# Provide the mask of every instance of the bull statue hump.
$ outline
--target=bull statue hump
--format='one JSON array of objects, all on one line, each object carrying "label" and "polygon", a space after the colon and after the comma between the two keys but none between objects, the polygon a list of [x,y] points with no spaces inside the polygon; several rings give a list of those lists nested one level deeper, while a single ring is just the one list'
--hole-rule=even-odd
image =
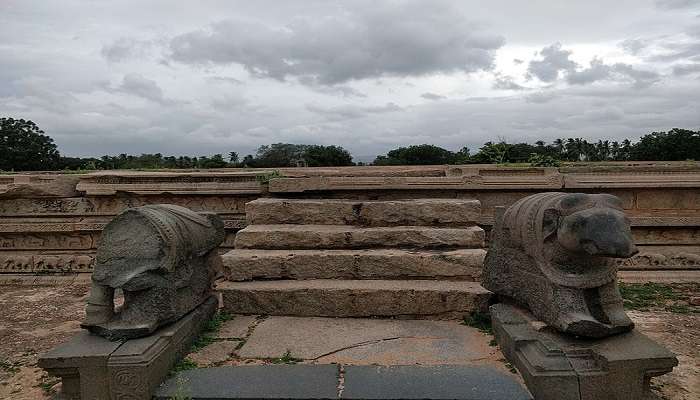
[{"label": "bull statue hump", "polygon": [[629,222],[617,197],[605,194],[561,193],[549,192],[529,196],[518,201],[506,210],[497,210],[496,222],[491,237],[491,243],[484,263],[483,286],[499,295],[510,298],[531,310],[534,315],[551,326],[561,331],[581,336],[598,338],[632,330],[633,324],[624,311],[616,279],[617,269],[615,259],[630,257],[638,252],[633,242]]},{"label": "bull statue hump", "polygon": [[[173,205],[150,205],[129,209],[116,217],[105,227],[97,251],[95,268],[92,277],[92,287],[82,328],[113,340],[121,340],[148,335],[161,326],[179,319],[208,299],[211,294],[214,279],[221,274],[221,261],[217,251],[218,246],[224,239],[224,226],[222,220],[214,213],[196,213],[186,208]],[[115,305],[115,293],[118,289],[123,291],[124,303],[118,309]]]}]

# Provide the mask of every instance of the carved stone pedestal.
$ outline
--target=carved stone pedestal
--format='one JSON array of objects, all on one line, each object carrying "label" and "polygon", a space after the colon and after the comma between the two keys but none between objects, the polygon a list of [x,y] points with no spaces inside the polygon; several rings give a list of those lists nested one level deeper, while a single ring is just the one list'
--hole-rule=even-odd
[{"label": "carved stone pedestal", "polygon": [[601,339],[584,339],[561,333],[536,320],[528,311],[509,304],[497,304],[490,307],[493,326],[496,338],[506,357],[520,372],[533,396],[539,400],[646,400],[655,398],[650,391],[650,378],[668,373],[678,364],[676,356],[664,347],[635,330]]},{"label": "carved stone pedestal", "polygon": [[84,331],[74,336],[72,340],[43,355],[39,360],[39,366],[48,371],[50,375],[62,378],[62,394],[69,399],[83,400],[102,399],[123,400],[150,399],[155,388],[164,380],[172,366],[187,352],[203,326],[214,314],[218,305],[217,299],[212,295],[208,300],[176,322],[160,329],[146,337],[119,342],[115,342]]}]

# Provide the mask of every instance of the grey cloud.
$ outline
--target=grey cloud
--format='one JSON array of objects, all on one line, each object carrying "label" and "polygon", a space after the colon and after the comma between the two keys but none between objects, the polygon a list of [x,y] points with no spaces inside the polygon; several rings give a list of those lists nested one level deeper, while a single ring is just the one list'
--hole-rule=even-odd
[{"label": "grey cloud", "polygon": [[627,52],[633,55],[637,55],[644,49],[647,47],[648,43],[646,40],[638,39],[628,39],[619,43],[619,47],[620,47]]},{"label": "grey cloud", "polygon": [[683,64],[674,66],[673,71],[674,76],[684,76],[693,74],[700,73],[700,63],[695,63],[691,64]]},{"label": "grey cloud", "polygon": [[568,83],[576,85],[582,85],[604,80],[622,82],[630,82],[637,88],[648,86],[658,81],[662,77],[659,73],[654,71],[639,69],[631,65],[623,63],[617,63],[610,65],[606,64],[601,60],[597,58],[591,61],[591,66],[580,70],[568,71],[566,78]]},{"label": "grey cloud", "polygon": [[324,107],[311,104],[306,106],[307,110],[334,119],[350,119],[361,118],[373,114],[383,114],[393,112],[402,111],[403,109],[394,103],[390,102],[382,106],[367,106],[347,105],[332,107]]},{"label": "grey cloud", "polygon": [[645,87],[658,81],[662,77],[659,73],[655,71],[638,69],[631,65],[622,63],[617,63],[612,66],[613,72],[620,74],[624,78],[631,79],[636,87]]},{"label": "grey cloud", "polygon": [[507,90],[519,91],[529,89],[525,87],[518,84],[514,82],[513,78],[509,76],[496,76],[494,83],[492,86],[494,89]]},{"label": "grey cloud", "polygon": [[447,97],[433,93],[427,92],[420,95],[422,96],[419,97],[429,100],[439,100],[444,99]]},{"label": "grey cloud", "polygon": [[687,8],[695,7],[700,6],[700,2],[697,0],[655,0],[655,4],[657,8],[668,10]]},{"label": "grey cloud", "polygon": [[611,66],[604,64],[602,60],[596,58],[591,61],[591,66],[587,68],[578,71],[574,70],[569,72],[567,75],[567,81],[571,84],[588,84],[600,80],[604,80],[610,77],[613,69]]},{"label": "grey cloud", "polygon": [[519,65],[525,62],[524,61],[524,60],[519,59],[515,58],[514,60],[513,58],[513,63],[517,65]]},{"label": "grey cloud", "polygon": [[148,41],[138,40],[132,38],[122,37],[109,44],[103,46],[101,50],[101,54],[108,62],[122,62],[127,60],[145,55],[152,46],[152,43]]},{"label": "grey cloud", "polygon": [[117,89],[119,91],[146,99],[158,103],[165,103],[172,102],[165,98],[162,90],[156,81],[146,78],[138,73],[131,73],[124,76],[122,82]]},{"label": "grey cloud", "polygon": [[573,70],[578,66],[575,62],[569,59],[572,52],[568,50],[563,50],[560,43],[556,43],[544,48],[539,52],[540,60],[531,60],[528,67],[528,74],[535,77],[544,82],[551,82],[556,81],[559,77],[560,72]]},{"label": "grey cloud", "polygon": [[205,78],[207,81],[215,83],[222,83],[220,82],[239,85],[244,83],[243,81],[232,77],[218,76],[210,76]]},{"label": "grey cloud", "polygon": [[436,73],[469,72],[492,69],[496,50],[505,43],[501,37],[485,32],[477,25],[468,21],[454,5],[444,1],[432,2],[410,1],[390,4],[362,2],[342,3],[335,14],[318,17],[302,16],[293,17],[284,27],[257,20],[229,19],[216,23],[205,29],[186,33],[173,38],[169,45],[172,59],[187,64],[227,64],[234,63],[242,65],[253,75],[283,80],[292,77],[310,79],[321,84],[336,84],[350,81],[387,76],[419,76]]}]

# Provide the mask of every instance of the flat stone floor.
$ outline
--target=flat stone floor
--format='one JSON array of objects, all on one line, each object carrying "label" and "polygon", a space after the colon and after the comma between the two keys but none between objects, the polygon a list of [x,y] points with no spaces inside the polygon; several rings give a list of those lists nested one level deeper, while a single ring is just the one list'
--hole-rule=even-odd
[{"label": "flat stone floor", "polygon": [[[387,364],[421,364],[444,363],[450,365],[485,365],[507,370],[498,348],[490,346],[491,337],[459,323],[447,321],[359,320],[344,320],[340,319],[239,316],[224,324],[212,343],[189,356],[192,361],[202,366],[215,366],[296,362],[303,364],[321,364],[335,362],[348,365]],[[79,322],[84,318],[84,308],[89,288],[83,281],[70,284],[43,286],[0,285],[0,399],[32,400],[54,399],[59,383],[35,366],[38,355],[67,340],[80,329]],[[672,373],[652,380],[653,388],[666,400],[695,400],[700,398],[700,315],[696,306],[692,312],[683,314],[664,311],[634,311],[628,312],[638,329],[666,346],[678,355],[681,364]],[[693,297],[700,295],[699,286],[692,290]]]}]

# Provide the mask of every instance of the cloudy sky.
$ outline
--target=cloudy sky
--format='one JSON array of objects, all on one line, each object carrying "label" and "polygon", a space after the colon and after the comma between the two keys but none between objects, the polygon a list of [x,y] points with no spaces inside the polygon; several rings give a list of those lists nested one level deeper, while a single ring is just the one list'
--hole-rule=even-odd
[{"label": "cloudy sky", "polygon": [[152,152],[197,155],[229,152],[252,153],[259,145],[277,142],[339,144],[351,151],[357,160],[366,160],[401,145],[429,143],[456,150],[466,145],[475,151],[485,140],[533,141],[567,137],[616,140],[674,127],[700,129],[700,0],[593,0],[389,1],[375,0],[195,1],[0,0],[0,116],[31,119],[54,138],[63,154],[78,156]]}]

